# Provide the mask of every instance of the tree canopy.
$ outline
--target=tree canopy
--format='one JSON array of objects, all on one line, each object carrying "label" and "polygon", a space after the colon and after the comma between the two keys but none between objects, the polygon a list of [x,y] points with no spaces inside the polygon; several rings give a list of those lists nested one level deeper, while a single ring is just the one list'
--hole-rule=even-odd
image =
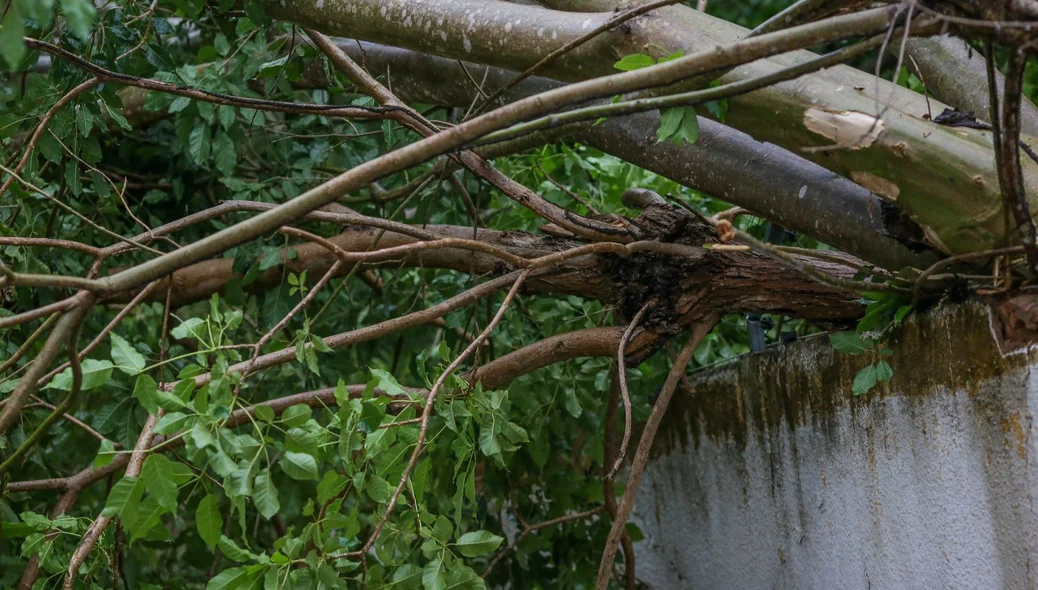
[{"label": "tree canopy", "polygon": [[584,0],[110,0],[1,0],[0,23],[0,337],[0,586],[25,588],[636,588],[638,527],[627,520],[667,402],[695,387],[689,374],[776,343],[820,336],[863,362],[852,390],[865,395],[894,378],[888,337],[906,315],[949,293],[1011,294],[1038,273],[1038,236],[1030,212],[1038,187],[1038,113],[1032,103],[1038,2],[711,2]]}]

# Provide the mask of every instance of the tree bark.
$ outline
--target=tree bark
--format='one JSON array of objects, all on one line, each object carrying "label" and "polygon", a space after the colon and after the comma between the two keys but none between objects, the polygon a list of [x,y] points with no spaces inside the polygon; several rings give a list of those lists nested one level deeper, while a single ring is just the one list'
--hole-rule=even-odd
[{"label": "tree bark", "polygon": [[[774,222],[891,270],[911,266],[925,268],[934,262],[938,256],[925,245],[922,230],[895,206],[855,183],[776,145],[756,141],[750,136],[705,117],[699,117],[700,139],[694,144],[657,143],[655,131],[659,124],[659,113],[646,113],[609,120],[599,125],[584,124],[570,127],[563,132],[582,142],[709,195],[747,209]],[[450,106],[468,106],[477,95],[473,85],[456,83],[466,78],[465,68],[478,80],[486,79],[488,88],[496,88],[507,82],[513,74],[504,70],[376,44],[345,41],[339,45],[374,74],[387,77],[398,95],[410,101]],[[536,77],[525,81],[504,97],[509,100],[532,95],[556,86],[560,83]]]},{"label": "tree bark", "polygon": [[[989,131],[941,127],[922,118],[928,109],[922,96],[849,67],[841,66],[731,99],[726,124],[793,151],[834,145],[842,137],[876,131],[877,138],[857,142],[858,148],[803,152],[806,157],[861,184],[902,207],[923,229],[933,246],[950,253],[980,250],[1002,242],[1006,233]],[[330,34],[349,36],[514,69],[524,69],[561,45],[610,18],[611,13],[571,13],[497,1],[445,0],[417,3],[400,0],[331,0],[318,4],[305,0],[287,0],[267,7],[275,17],[303,24]],[[682,6],[673,6],[633,20],[553,63],[544,73],[561,80],[579,80],[613,73],[616,58],[630,53],[683,51],[687,55],[725,45],[747,35],[745,29]],[[721,78],[724,83],[757,77],[810,58],[810,52],[799,51],[743,65]],[[1025,183],[1030,194],[1038,194],[1038,166],[1025,162]],[[931,109],[941,110],[946,106],[931,100]]]},{"label": "tree bark", "polygon": [[[856,293],[817,282],[769,258],[750,252],[717,251],[700,248],[709,230],[688,225],[674,243],[683,244],[685,256],[658,253],[651,242],[625,257],[608,254],[577,257],[554,266],[551,272],[529,278],[524,286],[524,292],[579,296],[615,304],[629,317],[651,298],[660,302],[646,318],[643,324],[659,332],[673,332],[709,311],[775,313],[819,321],[842,321],[857,318],[864,309]],[[203,300],[224,288],[235,276],[230,258],[203,261],[178,270],[154,290],[151,297],[164,301],[167,288],[172,288],[171,300],[176,306]],[[475,276],[497,276],[513,269],[494,255],[453,248],[419,250],[383,263],[363,264],[363,269],[375,266],[415,267],[456,270]],[[423,229],[444,237],[475,239],[525,258],[536,258],[579,246],[578,242],[511,231],[504,232],[460,226],[427,226]],[[321,276],[338,258],[318,244],[307,243],[293,246],[297,255],[283,266],[269,269],[249,288],[263,289],[281,281],[285,271]],[[345,250],[362,253],[376,244],[381,248],[417,243],[417,238],[389,231],[353,227],[328,240]],[[857,271],[849,266],[804,257],[803,262],[840,278],[850,278]],[[353,265],[346,264],[340,273],[346,274]]]}]

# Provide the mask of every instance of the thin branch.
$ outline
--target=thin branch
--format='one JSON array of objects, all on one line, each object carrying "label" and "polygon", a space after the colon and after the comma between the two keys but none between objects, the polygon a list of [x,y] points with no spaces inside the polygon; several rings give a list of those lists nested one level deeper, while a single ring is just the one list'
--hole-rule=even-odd
[{"label": "thin branch", "polygon": [[32,153],[44,130],[60,109],[80,95],[96,87],[100,82],[100,78],[94,77],[74,87],[59,99],[41,118],[25,146],[23,156],[15,167],[14,172],[0,187],[0,195],[1,197],[15,180],[15,175],[20,174],[29,162]]},{"label": "thin branch", "polygon": [[595,508],[581,512],[564,515],[556,518],[526,526],[520,534],[516,537],[514,541],[499,551],[492,559],[481,577],[486,579],[491,573],[500,560],[514,549],[528,535],[542,529],[573,521],[587,519],[600,513],[604,510],[604,506],[600,506]]},{"label": "thin branch", "polygon": [[0,245],[10,245],[32,247],[37,247],[58,248],[71,250],[94,256],[100,255],[102,249],[86,244],[69,240],[8,236],[0,237]]},{"label": "thin branch", "polygon": [[68,298],[18,314],[10,316],[4,318],[0,318],[0,330],[5,330],[17,325],[43,317],[51,314],[64,312],[76,303],[76,295]]},{"label": "thin branch", "polygon": [[[603,465],[608,465],[611,459],[615,454],[615,430],[616,408],[620,392],[618,368],[615,364],[611,371],[610,395],[607,403],[603,439]],[[625,528],[621,538],[621,547],[624,553],[625,583],[626,590],[636,590],[636,575],[635,552],[629,534]],[[611,478],[603,477],[603,505],[611,520],[615,520],[617,511],[615,481]]]},{"label": "thin branch", "polygon": [[34,192],[47,199],[63,210],[75,216],[95,229],[119,241],[127,243],[135,247],[157,254],[161,255],[162,252],[136,242],[132,239],[128,239],[94,222],[68,205],[64,203],[49,193],[27,181],[13,171],[0,164],[0,170],[10,175],[21,184]]},{"label": "thin branch", "polygon": [[531,271],[527,269],[518,277],[489,324],[448,366],[434,383],[427,396],[422,414],[422,420],[415,447],[395,489],[383,511],[382,515],[368,539],[359,550],[347,553],[344,557],[364,557],[373,545],[384,527],[401,493],[405,487],[423,449],[428,430],[429,422],[439,393],[446,381],[458,368],[494,330],[503,317],[507,309]]},{"label": "thin branch", "polygon": [[[550,202],[523,185],[503,174],[475,152],[466,150],[458,153],[449,153],[450,157],[500,190],[514,201],[579,236],[596,241],[631,241],[628,232],[598,221],[581,217]],[[438,135],[438,129],[422,115],[409,107],[373,78],[330,39],[317,31],[305,29],[312,40],[340,70],[344,71],[357,86],[381,103],[400,107],[404,112],[393,115],[394,119],[427,138]]]},{"label": "thin branch", "polygon": [[285,227],[280,230],[284,234],[303,238],[321,245],[335,254],[341,262],[348,263],[375,262],[395,259],[417,251],[450,248],[487,253],[499,258],[516,268],[525,268],[530,264],[529,260],[515,255],[503,249],[478,241],[459,238],[444,238],[361,252],[352,252],[344,250],[335,244],[325,239],[305,231],[290,227]]},{"label": "thin branch", "polygon": [[[116,315],[94,338],[80,353],[80,359],[81,361],[108,336],[111,331],[121,323],[123,319],[143,302],[159,284],[158,281],[151,283],[142,290],[126,305],[119,311]],[[40,379],[38,383],[38,387],[42,387],[55,376],[69,366],[67,362],[57,367]]]},{"label": "thin branch", "polygon": [[93,302],[93,297],[88,293],[82,292],[71,298],[71,309],[60,318],[41,350],[29,365],[28,369],[19,381],[18,385],[7,399],[0,413],[0,435],[6,432],[17,419],[23,405],[37,391],[37,381],[49,367],[61,349],[77,329]]},{"label": "thin branch", "polygon": [[112,71],[93,63],[59,47],[41,40],[26,37],[25,42],[27,46],[64,60],[92,74],[102,81],[114,82],[153,91],[176,95],[221,105],[285,113],[322,115],[363,119],[384,118],[387,114],[400,110],[396,107],[373,107],[355,106],[345,107],[330,105],[277,101],[236,96],[172,84],[156,80],[143,78]]},{"label": "thin branch", "polygon": [[0,374],[4,373],[14,365],[29,350],[39,337],[49,329],[60,316],[59,311],[52,314],[32,333],[7,360],[0,364]]},{"label": "thin branch", "polygon": [[506,92],[555,61],[560,57],[572,51],[608,31],[632,19],[662,7],[675,4],[682,0],[659,0],[631,8],[617,15],[591,31],[566,43],[550,53],[499,88],[474,108],[473,112],[478,114],[487,106],[492,104]]},{"label": "thin branch", "polygon": [[935,263],[924,271],[917,277],[913,291],[913,301],[917,302],[922,299],[927,280],[932,278],[937,271],[957,263],[990,258],[999,256],[1018,255],[1025,252],[1023,245],[1003,248],[970,253],[949,257],[941,260]]},{"label": "thin branch", "polygon": [[613,479],[625,459],[632,429],[632,407],[626,377],[626,350],[629,340],[640,323],[645,313],[655,304],[655,300],[650,300],[642,306],[631,321],[621,337],[617,353],[618,369],[617,373],[624,410],[624,423],[625,427],[620,447],[613,466],[607,474],[606,479]]},{"label": "thin branch", "polygon": [[[69,391],[58,406],[53,408],[51,412],[40,424],[0,465],[0,479],[16,465],[20,464],[22,460],[39,441],[52,425],[63,417],[77,399],[82,383],[82,369],[79,361],[78,350],[78,340],[82,318],[90,305],[84,303],[82,307],[71,313],[66,317],[73,317],[78,316],[78,321],[71,327],[67,347],[71,368],[71,385]],[[15,404],[8,404],[4,409],[5,414]]]},{"label": "thin branch", "polygon": [[[607,117],[615,117],[681,106],[692,106],[715,100],[730,98],[802,76],[858,57],[874,49],[884,41],[884,36],[876,36],[864,41],[762,76],[744,79],[715,87],[655,97],[639,98],[618,102],[599,104],[549,115],[513,126],[501,131],[487,134],[477,143],[481,146],[511,139],[533,132],[586,121],[592,121]],[[936,32],[936,20],[916,26],[915,33]]]},{"label": "thin branch", "polygon": [[1002,189],[1004,207],[1012,212],[1027,258],[1031,273],[1038,272],[1038,230],[1031,216],[1026,196],[1019,150],[1020,124],[1020,107],[1022,96],[1024,74],[1027,61],[1027,52],[1014,48],[1010,53],[1004,84],[1002,122],[998,158],[999,181]]},{"label": "thin branch", "polygon": [[700,342],[711,331],[719,318],[715,314],[702,319],[693,326],[687,343],[678,356],[669,373],[644,428],[632,465],[622,500],[609,533],[598,572],[595,590],[606,590],[611,577],[612,565],[628,518],[634,506],[634,500],[649,457],[649,453],[657,431],[678,383]]}]

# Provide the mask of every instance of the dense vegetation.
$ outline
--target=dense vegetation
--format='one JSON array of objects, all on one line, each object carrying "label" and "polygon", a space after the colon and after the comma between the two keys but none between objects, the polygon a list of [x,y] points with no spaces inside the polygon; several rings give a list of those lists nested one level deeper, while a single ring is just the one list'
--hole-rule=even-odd
[{"label": "dense vegetation", "polygon": [[[0,307],[0,395],[7,398],[0,424],[0,586],[111,588],[485,588],[593,588],[611,529],[623,532],[611,585],[632,588],[637,526],[612,527],[625,486],[610,475],[628,426],[616,358],[625,354],[632,423],[645,423],[657,399],[692,385],[684,376],[749,351],[748,313],[764,313],[767,341],[823,334],[863,323],[833,340],[838,349],[865,354],[860,393],[892,377],[883,342],[885,330],[911,310],[913,274],[895,274],[861,261],[820,283],[804,274],[822,259],[778,254],[757,241],[780,234],[764,219],[572,138],[542,137],[491,154],[496,176],[452,146],[329,199],[323,217],[299,214],[132,284],[109,283],[244,226],[274,205],[302,199],[360,166],[470,120],[483,107],[409,101],[406,108],[379,98],[374,85],[319,47],[319,38],[253,0],[128,0],[94,5],[86,0],[6,0],[0,27],[0,57],[7,72],[0,94],[0,260],[5,278]],[[748,297],[699,309],[659,286],[694,270],[725,285],[735,280],[722,270],[665,262],[656,246],[628,257],[620,243],[666,242],[651,216],[657,209],[681,220],[672,243],[701,252],[719,268],[757,269],[759,285],[719,287]],[[675,107],[649,135],[679,147],[697,142],[700,130],[693,107]],[[784,8],[785,2],[708,3],[708,12],[749,28]],[[682,54],[648,48],[616,63],[618,73],[679,61]],[[666,195],[666,205],[638,206],[622,197],[632,187]],[[729,105],[720,94],[698,108],[701,115],[724,120]],[[835,52],[872,30],[804,45]],[[786,246],[829,251],[813,235],[800,232]],[[849,58],[871,71],[879,56],[875,46]],[[902,85],[921,91],[921,80],[897,68]],[[593,263],[577,249],[598,244]],[[389,93],[400,81],[378,74]],[[634,436],[625,453],[629,461],[640,443]],[[649,281],[664,266],[676,273]],[[561,340],[576,333],[593,344]],[[686,327],[695,336],[681,353]]]}]

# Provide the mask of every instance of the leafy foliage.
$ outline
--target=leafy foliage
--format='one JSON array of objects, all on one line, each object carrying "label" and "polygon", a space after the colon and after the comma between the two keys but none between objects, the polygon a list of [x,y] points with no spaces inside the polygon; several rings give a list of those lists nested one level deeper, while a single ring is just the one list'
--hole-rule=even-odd
[{"label": "leafy foliage", "polygon": [[[378,269],[379,286],[352,273],[311,294],[318,276],[287,270],[298,254],[280,234],[230,250],[224,261],[238,276],[219,296],[166,311],[163,300],[145,301],[93,347],[82,365],[82,388],[73,412],[90,430],[64,425],[51,431],[13,474],[13,481],[63,477],[88,465],[101,470],[127,455],[151,417],[163,451],[149,453],[136,477],[121,474],[83,490],[73,511],[49,519],[54,493],[6,493],[0,500],[0,586],[13,587],[32,556],[39,555],[42,587],[55,587],[92,520],[100,513],[119,522],[106,529],[78,575],[84,588],[108,587],[112,556],[116,554],[129,587],[235,588],[346,588],[480,588],[508,580],[513,587],[580,587],[593,577],[609,522],[598,517],[545,528],[512,546],[517,529],[602,503],[603,431],[611,362],[600,357],[558,364],[522,377],[503,390],[483,391],[452,375],[430,418],[425,447],[363,568],[355,555],[380,521],[420,435],[416,388],[429,388],[495,310],[502,297],[445,316],[445,326],[414,328],[393,338],[331,349],[321,337],[393,318],[412,308],[438,303],[471,287],[475,279],[458,273],[424,269]],[[414,139],[413,134],[391,122],[355,122],[321,115],[271,113],[105,84],[89,89],[58,110],[29,157],[21,176],[78,213],[72,216],[18,182],[5,195],[0,236],[69,237],[97,248],[113,244],[98,224],[129,237],[225,201],[284,202],[319,183]],[[32,71],[41,56],[22,44],[23,34],[57,40],[66,49],[118,72],[243,97],[343,105],[374,105],[321,60],[312,46],[292,42],[292,26],[268,21],[259,2],[122,2],[96,12],[90,0],[14,0],[0,25],[0,57],[22,82],[0,88],[0,137],[5,155],[19,154],[39,118],[89,75],[57,59],[46,74]],[[711,215],[728,205],[583,145],[561,142],[494,161],[499,170],[557,203],[587,213],[559,184],[604,213],[627,213],[619,197],[628,186],[647,187]],[[456,187],[431,162],[342,200],[358,212],[415,223],[469,224]],[[576,297],[522,296],[475,361],[567,331],[613,323],[613,309]],[[544,221],[467,173],[457,177],[493,230],[534,230]],[[78,252],[14,245],[0,248],[3,261],[17,272],[84,276],[93,260]],[[703,367],[747,352],[746,321],[731,316],[706,338],[695,359]],[[229,366],[249,361],[255,344],[308,294],[315,299],[269,339],[262,352],[291,351],[296,359],[243,381]],[[662,354],[630,370],[634,417],[644,420],[669,365]],[[658,140],[693,143],[699,135],[695,109],[681,106],[663,112]],[[232,213],[177,231],[163,250],[191,243],[252,214]],[[25,443],[48,409],[29,410],[0,444],[4,454]],[[18,289],[0,317],[57,301],[55,291]],[[10,358],[43,320],[0,333],[0,358]],[[104,262],[102,274],[148,260],[152,254],[132,248]],[[73,388],[71,368],[57,374],[39,395],[57,400]],[[82,332],[99,335],[118,311],[110,309],[87,317]],[[382,198],[428,172],[433,180],[394,201]],[[646,67],[673,56],[630,55],[617,68]],[[861,385],[889,380],[890,367],[879,359]],[[455,121],[462,113],[422,106],[429,119]],[[322,390],[322,395],[287,406],[276,401],[299,392]],[[23,370],[0,375],[0,392],[13,391]],[[316,220],[300,226],[326,236],[337,226]],[[498,551],[511,552],[485,581],[481,576]],[[723,102],[704,106],[714,117],[724,119]],[[859,338],[860,354],[885,354]],[[743,217],[739,228],[761,234],[754,221]],[[813,327],[789,321],[785,328],[807,333]]]}]

